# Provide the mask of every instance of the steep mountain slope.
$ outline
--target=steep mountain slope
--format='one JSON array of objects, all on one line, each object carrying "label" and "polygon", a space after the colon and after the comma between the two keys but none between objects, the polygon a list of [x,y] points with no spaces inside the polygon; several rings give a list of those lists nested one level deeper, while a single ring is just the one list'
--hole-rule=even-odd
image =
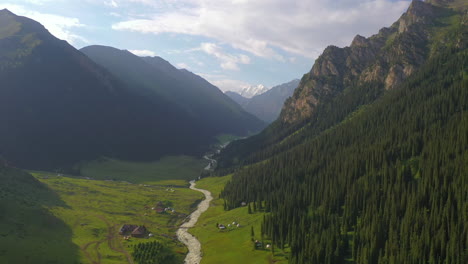
[{"label": "steep mountain slope", "polygon": [[[242,153],[250,153],[250,157],[242,162],[251,165],[237,170],[221,195],[227,200],[225,208],[238,208],[242,202],[254,203],[253,208],[267,212],[262,228],[262,237],[272,240],[277,252],[286,248],[292,263],[466,263],[468,243],[467,189],[468,161],[468,19],[466,11],[467,1],[460,10],[458,1],[436,1],[438,6],[414,0],[407,12],[390,29],[391,35],[381,40],[386,44],[375,50],[373,44],[357,53],[349,49],[328,48],[301,82],[301,86],[283,109],[282,118],[257,137],[232,145],[224,157],[241,157]],[[237,164],[231,160],[225,159],[224,166]],[[261,145],[268,141],[273,143],[272,148]],[[458,9],[441,8],[441,3]],[[368,54],[353,62],[354,56]],[[283,133],[278,138],[272,131]],[[369,41],[377,40],[375,35]]]},{"label": "steep mountain slope", "polygon": [[267,123],[271,123],[277,119],[281,111],[283,105],[286,99],[290,97],[299,84],[299,80],[296,80],[273,87],[267,91],[249,98],[244,97],[238,93],[229,91],[224,94],[228,95],[232,99],[242,106],[246,111],[254,115],[260,119]]},{"label": "steep mountain slope", "polygon": [[[442,8],[420,1],[413,1],[408,10],[401,18],[390,27],[381,29],[378,34],[367,38],[356,36],[350,47],[340,48],[332,46],[326,48],[322,55],[317,59],[310,72],[304,75],[298,87],[291,98],[286,101],[283,108],[279,119],[257,136],[231,144],[221,156],[220,165],[228,167],[235,163],[242,164],[254,162],[267,158],[266,153],[274,152],[278,153],[320,133],[346,119],[348,115],[359,109],[363,105],[371,103],[387,91],[394,89],[413,73],[423,65],[428,58],[435,54],[448,43],[443,43],[443,37],[454,38],[443,34],[452,27],[458,26],[455,22],[460,20],[461,13],[448,9]],[[454,45],[460,45],[461,38],[450,43]]]},{"label": "steep mountain slope", "polygon": [[261,121],[245,111],[238,105],[225,95],[216,87],[200,77],[185,70],[178,70],[166,61],[158,57],[149,57],[141,58],[127,51],[103,46],[89,46],[80,50],[98,64],[104,67],[124,81],[134,91],[150,99],[163,98],[182,109],[212,136],[222,133],[231,133],[241,135],[245,135],[251,132],[259,131],[264,125]]},{"label": "steep mountain slope", "polygon": [[164,100],[149,100],[131,91],[121,82],[64,41],[55,38],[40,24],[27,18],[17,16],[6,10],[1,10],[0,18],[0,155],[18,167],[41,169],[53,169],[68,168],[78,161],[96,158],[103,155],[127,159],[153,159],[165,154],[188,153],[199,153],[209,141],[204,130],[198,123],[186,118],[183,111],[171,108],[172,104]]}]

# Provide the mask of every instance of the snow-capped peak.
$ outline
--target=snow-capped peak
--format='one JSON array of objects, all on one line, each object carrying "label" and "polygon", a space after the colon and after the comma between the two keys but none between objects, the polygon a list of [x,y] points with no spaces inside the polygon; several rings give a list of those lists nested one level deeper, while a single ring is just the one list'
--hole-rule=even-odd
[{"label": "snow-capped peak", "polygon": [[263,93],[269,90],[270,88],[263,86],[265,85],[259,84],[260,85],[248,86],[243,87],[239,94],[246,98],[252,98],[252,97]]}]

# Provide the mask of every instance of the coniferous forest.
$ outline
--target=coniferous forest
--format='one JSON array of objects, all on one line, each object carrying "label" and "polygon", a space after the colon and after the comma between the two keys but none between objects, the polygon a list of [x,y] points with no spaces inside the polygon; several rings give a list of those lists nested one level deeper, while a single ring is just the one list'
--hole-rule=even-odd
[{"label": "coniferous forest", "polygon": [[[262,160],[236,171],[231,182],[224,189],[222,196],[227,200],[226,209],[238,208],[243,201],[256,203],[254,207],[267,213],[262,225],[262,234],[272,240],[277,250],[286,249],[291,263],[468,263],[468,118],[468,54],[465,43],[456,47],[446,47],[430,59],[398,88],[387,92],[374,102],[361,107],[341,122],[305,139],[283,152],[270,148],[271,152],[263,151],[257,160]],[[352,91],[362,98],[374,97],[376,91],[371,86]],[[338,115],[346,106],[323,104],[317,111],[326,111]],[[312,131],[317,128],[313,124],[305,130]]]}]

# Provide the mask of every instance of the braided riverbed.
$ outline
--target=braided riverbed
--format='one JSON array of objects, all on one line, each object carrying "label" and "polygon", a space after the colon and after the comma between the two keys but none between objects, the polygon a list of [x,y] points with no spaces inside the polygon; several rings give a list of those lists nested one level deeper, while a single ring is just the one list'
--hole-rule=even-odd
[{"label": "braided riverbed", "polygon": [[190,220],[182,224],[176,233],[178,238],[182,243],[186,245],[189,251],[185,259],[185,264],[199,264],[202,258],[201,245],[197,238],[192,235],[188,232],[188,229],[194,227],[197,222],[200,215],[208,209],[211,201],[213,198],[210,192],[203,189],[199,189],[194,186],[196,185],[195,181],[190,181],[190,189],[201,192],[205,195],[205,199],[200,203],[195,211],[189,216]]}]

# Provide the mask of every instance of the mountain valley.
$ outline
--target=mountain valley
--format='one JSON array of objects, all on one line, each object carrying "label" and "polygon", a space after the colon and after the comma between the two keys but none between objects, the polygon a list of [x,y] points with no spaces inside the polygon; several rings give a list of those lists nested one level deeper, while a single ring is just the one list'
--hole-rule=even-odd
[{"label": "mountain valley", "polygon": [[[198,1],[152,3],[122,0],[81,4],[101,15],[92,21],[116,21],[104,35],[110,40],[103,43],[121,43],[124,49],[101,45],[91,45],[100,29],[88,20],[76,21],[65,17],[37,15],[46,7],[51,14],[55,11],[46,0],[40,4],[24,1],[38,8],[27,18],[3,8],[0,15],[0,263],[179,264],[257,263],[296,264],[427,264],[468,264],[468,2],[461,0],[338,2],[326,7],[337,11],[327,20],[315,22],[326,28],[333,23],[343,23],[367,7],[407,5],[394,23],[366,36],[356,35],[348,46],[327,46],[313,61],[301,79],[280,74],[293,71],[303,60],[299,58],[302,42],[286,45],[316,14],[285,19],[282,26],[258,19],[248,30],[257,36],[275,35],[270,42],[246,38],[242,29],[252,11],[265,6],[247,1],[219,2],[197,9]],[[89,39],[60,40],[52,34],[54,27],[36,21],[45,17],[69,24],[62,33],[71,35],[90,31]],[[298,6],[319,5],[317,1],[282,4],[273,1],[269,4],[286,14]],[[236,8],[246,8],[240,17],[216,14],[225,5],[231,8],[228,13],[236,14]],[[252,83],[279,83],[280,76],[289,81],[277,86],[245,85],[240,76]],[[138,9],[139,5],[159,11],[150,15]],[[228,36],[232,20],[237,36]],[[284,26],[292,35],[276,35]],[[125,8],[133,20],[122,21]],[[79,9],[71,3],[67,15]],[[237,84],[237,92],[222,92]],[[205,25],[211,15],[218,23]],[[256,70],[266,82],[255,80]],[[158,52],[147,50],[146,41]],[[276,64],[285,64],[282,71],[275,68]],[[220,68],[210,70],[214,63]]]}]

